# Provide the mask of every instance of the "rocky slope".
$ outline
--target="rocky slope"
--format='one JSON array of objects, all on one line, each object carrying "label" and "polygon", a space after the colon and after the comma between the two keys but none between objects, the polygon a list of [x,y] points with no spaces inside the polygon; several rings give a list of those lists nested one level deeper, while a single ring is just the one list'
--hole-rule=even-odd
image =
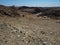
[{"label": "rocky slope", "polygon": [[[0,15],[0,45],[60,45],[60,20],[51,19],[45,16],[46,17],[40,17],[42,16],[38,17],[33,14],[28,13],[24,12],[19,12],[19,15],[25,15],[23,16],[16,16],[14,17],[13,15],[13,17],[1,14]],[[9,13],[8,12],[8,14],[9,14]]]}]

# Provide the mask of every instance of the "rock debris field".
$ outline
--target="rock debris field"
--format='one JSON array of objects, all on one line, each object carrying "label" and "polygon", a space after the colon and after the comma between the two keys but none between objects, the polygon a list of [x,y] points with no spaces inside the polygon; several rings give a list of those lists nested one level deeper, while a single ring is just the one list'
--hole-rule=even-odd
[{"label": "rock debris field", "polygon": [[32,18],[30,14],[29,16],[23,17],[14,17],[4,16],[0,16],[0,45],[60,45],[60,22],[59,24],[60,20],[55,20],[48,18],[46,18],[46,19],[42,17],[42,18],[37,17],[35,16],[36,17],[32,16]]}]

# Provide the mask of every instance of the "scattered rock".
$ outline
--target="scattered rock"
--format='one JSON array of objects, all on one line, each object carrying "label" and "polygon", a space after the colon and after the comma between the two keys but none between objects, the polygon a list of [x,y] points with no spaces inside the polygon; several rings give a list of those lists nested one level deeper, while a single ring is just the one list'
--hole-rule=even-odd
[{"label": "scattered rock", "polygon": [[42,34],[46,34],[46,32],[42,31],[39,32]]},{"label": "scattered rock", "polygon": [[5,39],[5,43],[8,43],[7,39],[6,41]]}]

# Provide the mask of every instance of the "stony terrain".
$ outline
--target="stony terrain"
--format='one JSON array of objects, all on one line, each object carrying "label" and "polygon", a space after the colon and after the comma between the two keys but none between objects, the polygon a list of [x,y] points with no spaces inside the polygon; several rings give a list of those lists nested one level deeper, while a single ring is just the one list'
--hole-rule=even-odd
[{"label": "stony terrain", "polygon": [[60,22],[59,24],[60,20],[55,20],[47,18],[42,18],[44,17],[40,18],[42,17],[37,18],[35,15],[35,17],[31,17],[31,15],[24,17],[12,17],[4,16],[0,16],[0,45],[60,45]]},{"label": "stony terrain", "polygon": [[24,12],[20,12],[20,15],[22,15],[22,14],[26,16],[19,16],[13,17],[0,14],[0,45],[60,45],[60,20],[57,20],[49,18],[45,16],[46,17],[37,17],[36,15]]}]

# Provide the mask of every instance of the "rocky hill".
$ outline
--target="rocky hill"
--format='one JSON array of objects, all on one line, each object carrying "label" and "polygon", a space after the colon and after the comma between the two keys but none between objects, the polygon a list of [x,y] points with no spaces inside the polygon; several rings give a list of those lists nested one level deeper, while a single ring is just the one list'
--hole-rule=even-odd
[{"label": "rocky hill", "polygon": [[[23,11],[19,8],[21,7],[9,6],[2,6],[1,4],[0,9],[0,45],[60,45],[60,20],[56,19],[58,20],[50,18],[46,16],[40,16],[38,18],[36,14],[38,13],[35,14],[34,12],[33,14],[25,11]],[[46,8],[45,10],[47,10]],[[38,10],[37,12],[39,12]],[[26,10],[26,7],[25,8]]]}]

